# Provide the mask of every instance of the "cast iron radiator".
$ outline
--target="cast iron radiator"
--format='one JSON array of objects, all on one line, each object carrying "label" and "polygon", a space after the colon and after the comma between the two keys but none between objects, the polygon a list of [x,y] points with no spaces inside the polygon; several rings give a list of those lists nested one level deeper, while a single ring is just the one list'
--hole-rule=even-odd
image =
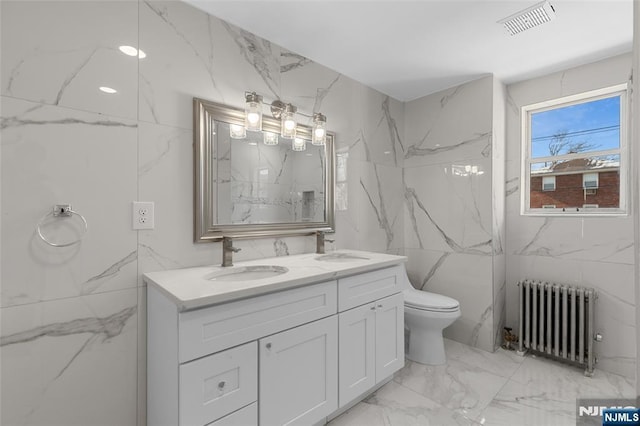
[{"label": "cast iron radiator", "polygon": [[585,367],[585,375],[592,376],[596,360],[593,350],[593,342],[596,337],[594,329],[594,311],[597,295],[594,289],[574,286],[569,286],[553,283],[529,280],[518,281],[519,295],[519,353],[524,354],[524,349],[540,354]]}]

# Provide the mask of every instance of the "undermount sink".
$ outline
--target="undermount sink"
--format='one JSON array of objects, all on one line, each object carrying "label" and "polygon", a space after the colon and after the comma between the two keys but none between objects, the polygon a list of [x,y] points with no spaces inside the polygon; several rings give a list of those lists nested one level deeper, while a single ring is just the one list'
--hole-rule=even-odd
[{"label": "undermount sink", "polygon": [[346,253],[329,253],[331,254],[326,254],[315,257],[315,260],[321,261],[334,262],[350,262],[356,260],[369,260],[369,258],[367,257]]},{"label": "undermount sink", "polygon": [[216,271],[206,276],[205,279],[213,281],[241,281],[256,280],[274,277],[288,272],[288,268],[280,266],[270,265],[253,265],[247,266],[231,267]]}]

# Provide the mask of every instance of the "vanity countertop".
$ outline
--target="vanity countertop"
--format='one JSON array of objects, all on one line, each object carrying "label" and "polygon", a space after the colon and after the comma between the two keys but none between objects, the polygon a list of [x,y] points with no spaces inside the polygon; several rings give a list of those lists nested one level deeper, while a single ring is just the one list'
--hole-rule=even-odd
[{"label": "vanity countertop", "polygon": [[[145,273],[143,277],[146,283],[160,290],[177,304],[179,311],[184,311],[292,288],[316,282],[325,281],[404,263],[407,257],[380,253],[352,250],[339,250],[326,254],[333,256],[352,256],[360,258],[346,258],[339,261],[322,261],[317,259],[321,255],[314,253],[258,259],[233,263],[234,267],[209,266],[179,269]],[[272,277],[241,281],[211,281],[208,277],[218,272],[226,272],[233,269],[258,265],[265,265],[288,268],[288,272]]]}]

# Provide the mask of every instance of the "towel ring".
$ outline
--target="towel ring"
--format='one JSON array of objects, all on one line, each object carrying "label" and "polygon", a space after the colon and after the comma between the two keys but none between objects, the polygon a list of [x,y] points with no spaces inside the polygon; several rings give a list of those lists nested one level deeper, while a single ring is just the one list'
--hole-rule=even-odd
[{"label": "towel ring", "polygon": [[[64,204],[62,205],[54,205],[52,211],[44,215],[37,223],[37,234],[47,244],[54,247],[68,247],[81,241],[84,237],[88,229],[88,225],[86,219],[79,213],[73,210],[70,204]],[[46,219],[49,217],[70,217],[73,215],[77,215],[81,219],[84,228],[82,233],[79,238],[73,241],[65,243],[55,243],[48,240],[42,232],[41,227]]]}]

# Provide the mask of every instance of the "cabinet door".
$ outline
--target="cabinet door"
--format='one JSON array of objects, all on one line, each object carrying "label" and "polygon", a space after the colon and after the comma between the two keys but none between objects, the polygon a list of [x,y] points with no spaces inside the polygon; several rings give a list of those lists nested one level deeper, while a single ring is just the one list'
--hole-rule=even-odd
[{"label": "cabinet door", "polygon": [[388,377],[404,366],[404,298],[402,292],[379,300],[375,302],[376,322],[376,382],[379,382]]},{"label": "cabinet door", "polygon": [[375,316],[376,303],[371,303],[343,312],[339,314],[339,364],[340,368],[339,385],[339,407],[344,406],[351,401],[374,386],[376,382],[375,373]]},{"label": "cabinet door", "polygon": [[338,324],[337,315],[326,318],[261,339],[259,343],[259,357],[260,361],[259,376],[259,422],[261,426],[288,425],[309,425],[318,422],[337,409],[338,350],[337,345]]}]

